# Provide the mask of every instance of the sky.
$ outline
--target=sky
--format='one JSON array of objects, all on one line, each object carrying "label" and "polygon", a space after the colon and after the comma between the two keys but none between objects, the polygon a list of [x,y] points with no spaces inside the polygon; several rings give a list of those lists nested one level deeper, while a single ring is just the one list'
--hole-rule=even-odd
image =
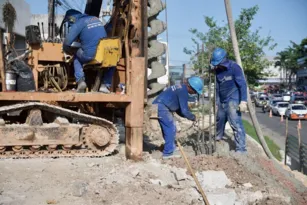
[{"label": "sky", "polygon": [[[278,52],[289,46],[291,40],[299,44],[302,39],[307,37],[307,0],[231,0],[233,16],[236,19],[243,8],[249,8],[256,5],[259,5],[259,10],[254,19],[251,30],[253,31],[261,27],[260,35],[263,37],[270,35],[278,46],[272,51],[265,50],[267,56],[274,56]],[[227,23],[227,19],[224,4],[224,0],[167,0],[167,8],[168,32],[170,63],[173,65],[181,65],[189,62],[190,57],[183,52],[184,47],[191,48],[194,46],[191,40],[192,36],[188,29],[194,28],[204,32],[208,30],[204,22],[204,16],[214,17],[218,24],[223,25]],[[30,5],[32,14],[38,14],[47,13],[47,0],[26,0]],[[73,1],[80,5],[84,4],[86,0],[67,0],[71,5]],[[162,20],[166,20],[165,11],[158,16]],[[166,35],[165,33],[160,36],[166,42]]]}]

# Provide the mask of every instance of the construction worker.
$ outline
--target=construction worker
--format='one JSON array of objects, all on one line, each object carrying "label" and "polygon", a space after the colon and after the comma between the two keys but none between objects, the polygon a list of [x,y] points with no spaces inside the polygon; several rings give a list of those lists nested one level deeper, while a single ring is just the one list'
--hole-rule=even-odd
[{"label": "construction worker", "polygon": [[159,123],[162,129],[163,137],[165,141],[163,153],[163,159],[175,157],[180,157],[180,153],[176,149],[175,141],[176,133],[176,125],[173,116],[173,112],[175,112],[181,116],[186,118],[192,121],[196,121],[196,116],[189,111],[188,104],[188,94],[201,94],[204,85],[202,79],[198,77],[190,77],[187,82],[179,85],[174,85],[168,88],[161,93],[153,102],[153,104],[157,104],[158,110]]},{"label": "construction worker", "polygon": [[[96,52],[97,47],[100,39],[107,37],[106,31],[101,21],[96,17],[85,14],[73,9],[71,9],[66,12],[62,25],[67,22],[70,28],[69,32],[65,38],[63,45],[63,51],[69,54],[74,55],[74,68],[76,81],[78,85],[77,92],[85,92],[87,87],[83,70],[83,65],[89,62],[94,59]],[[111,81],[115,68],[109,68],[104,75],[104,79],[102,79],[102,83],[99,90],[100,92],[109,93],[108,86],[103,83],[105,82],[109,83]],[[72,42],[80,41],[81,47],[75,53],[72,47]]]},{"label": "construction worker", "polygon": [[235,151],[241,153],[246,153],[246,136],[241,117],[241,112],[247,112],[247,84],[241,68],[238,64],[231,60],[227,59],[227,54],[225,50],[221,48],[217,48],[212,52],[211,64],[215,70],[216,78],[216,92],[217,114],[217,136],[216,140],[221,140],[224,136],[225,126],[228,120],[234,132],[234,136],[236,148]]}]

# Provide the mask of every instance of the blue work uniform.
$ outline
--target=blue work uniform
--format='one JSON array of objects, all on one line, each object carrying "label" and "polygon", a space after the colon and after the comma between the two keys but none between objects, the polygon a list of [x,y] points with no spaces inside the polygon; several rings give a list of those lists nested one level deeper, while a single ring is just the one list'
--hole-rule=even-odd
[{"label": "blue work uniform", "polygon": [[[71,24],[71,28],[64,41],[63,45],[63,49],[65,52],[69,52],[71,48],[70,47],[73,42],[80,39],[81,46],[78,50],[74,57],[74,63],[75,77],[77,82],[84,78],[83,65],[93,60],[96,54],[96,50],[100,39],[107,37],[106,31],[101,21],[97,17],[91,16],[84,14],[78,14],[74,15],[76,19],[75,23]],[[112,77],[114,72],[114,68],[107,71],[103,80],[109,82]]]},{"label": "blue work uniform", "polygon": [[175,149],[176,126],[173,115],[173,112],[175,112],[181,116],[193,121],[195,121],[195,115],[190,112],[188,106],[188,89],[186,85],[175,85],[168,88],[159,95],[153,102],[153,104],[158,104],[158,110],[159,124],[160,124],[165,142],[163,153],[163,156],[167,156],[172,155]]},{"label": "blue work uniform", "polygon": [[218,107],[217,120],[217,140],[223,139],[225,128],[225,126],[228,120],[234,132],[235,143],[237,152],[246,152],[246,139],[245,132],[242,121],[241,117],[241,113],[239,110],[239,105],[241,101],[247,101],[247,86],[242,70],[240,66],[234,62],[230,60],[226,60],[220,64],[224,68],[216,68],[216,99]]}]

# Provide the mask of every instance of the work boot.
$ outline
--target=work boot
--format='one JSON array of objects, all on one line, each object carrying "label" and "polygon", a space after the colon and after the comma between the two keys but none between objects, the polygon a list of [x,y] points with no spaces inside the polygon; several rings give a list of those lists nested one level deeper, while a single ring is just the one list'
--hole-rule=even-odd
[{"label": "work boot", "polygon": [[168,155],[164,155],[163,154],[162,159],[166,159],[179,158],[181,157],[181,153],[177,150],[175,150],[172,154]]},{"label": "work boot", "polygon": [[105,84],[101,84],[100,89],[99,87],[99,92],[106,93],[104,94],[109,94],[110,92],[110,91],[106,85]]},{"label": "work boot", "polygon": [[80,93],[85,93],[86,91],[87,85],[83,79],[82,79],[78,81],[77,92]]}]

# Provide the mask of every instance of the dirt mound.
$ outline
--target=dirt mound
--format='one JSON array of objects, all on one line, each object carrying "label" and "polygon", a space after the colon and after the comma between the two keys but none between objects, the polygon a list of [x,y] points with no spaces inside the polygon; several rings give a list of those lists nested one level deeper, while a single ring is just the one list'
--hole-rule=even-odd
[{"label": "dirt mound", "polygon": [[[300,204],[302,205],[307,204],[307,188],[301,183],[294,179],[294,178],[290,173],[286,171],[279,165],[270,160],[264,158],[260,156],[258,157],[253,157],[249,155],[243,156],[230,152],[230,156],[189,156],[190,162],[194,170],[199,171],[213,170],[220,171],[224,171],[229,179],[234,183],[230,186],[238,192],[242,192],[247,187],[254,193],[258,193],[261,197],[257,196],[261,199],[252,204]],[[185,163],[183,159],[173,159],[166,162],[169,165],[182,168],[186,167]]]}]

